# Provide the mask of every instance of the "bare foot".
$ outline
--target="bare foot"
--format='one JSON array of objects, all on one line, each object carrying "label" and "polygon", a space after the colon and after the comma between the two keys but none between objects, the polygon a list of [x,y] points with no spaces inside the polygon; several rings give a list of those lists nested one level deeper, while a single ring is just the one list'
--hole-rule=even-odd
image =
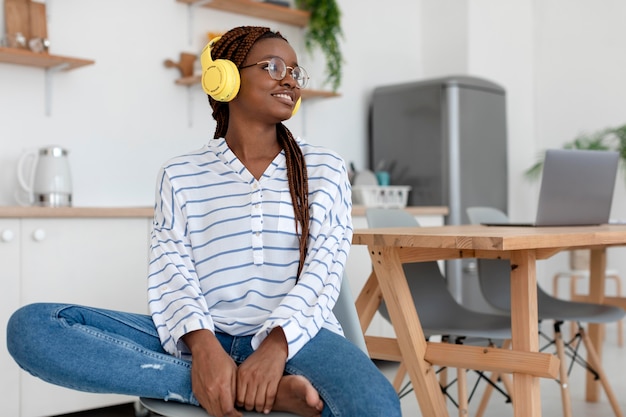
[{"label": "bare foot", "polygon": [[279,383],[273,410],[288,412],[305,417],[320,417],[324,405],[317,391],[307,379],[302,376],[296,375],[287,375],[282,377]]}]

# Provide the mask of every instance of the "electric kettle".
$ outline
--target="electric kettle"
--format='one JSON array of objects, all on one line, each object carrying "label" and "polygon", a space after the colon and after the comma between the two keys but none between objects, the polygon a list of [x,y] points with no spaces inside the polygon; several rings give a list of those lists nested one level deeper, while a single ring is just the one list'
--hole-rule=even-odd
[{"label": "electric kettle", "polygon": [[48,146],[39,149],[35,149],[24,152],[18,160],[17,169],[17,175],[22,194],[26,193],[28,197],[26,201],[16,192],[16,198],[21,205],[35,205],[49,207],[71,206],[72,198],[72,185],[67,150],[58,146]]}]

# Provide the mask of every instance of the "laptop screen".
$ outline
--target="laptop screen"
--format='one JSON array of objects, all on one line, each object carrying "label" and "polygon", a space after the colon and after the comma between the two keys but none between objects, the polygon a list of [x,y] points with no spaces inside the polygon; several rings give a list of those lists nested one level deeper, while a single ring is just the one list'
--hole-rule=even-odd
[{"label": "laptop screen", "polygon": [[580,225],[608,224],[612,202],[619,157],[617,152],[605,151],[550,149],[546,153],[543,169],[536,221],[536,226]]}]

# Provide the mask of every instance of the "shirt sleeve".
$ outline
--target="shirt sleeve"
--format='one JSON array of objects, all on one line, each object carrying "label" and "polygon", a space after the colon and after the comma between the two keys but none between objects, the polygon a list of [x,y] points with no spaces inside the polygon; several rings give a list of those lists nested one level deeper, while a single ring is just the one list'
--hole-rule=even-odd
[{"label": "shirt sleeve", "polygon": [[261,329],[256,333],[252,341],[252,346],[255,350],[274,327],[281,326],[288,342],[288,359],[292,358],[308,341],[312,339],[327,322],[336,322],[332,310],[338,297],[345,266],[352,240],[351,199],[351,189],[344,162],[340,159],[339,167],[334,170],[334,175],[329,175],[322,190],[309,190],[310,196],[317,193],[321,198],[316,197],[309,201],[313,214],[310,223],[310,234],[305,263],[297,284],[285,297],[282,302],[272,313]]},{"label": "shirt sleeve", "polygon": [[156,201],[151,236],[148,288],[149,307],[163,347],[169,353],[177,357],[182,357],[191,354],[181,339],[183,335],[195,330],[204,329],[214,331],[214,324],[201,291],[194,265],[184,213],[176,197],[175,190],[166,171],[162,169],[159,174],[156,190]]}]

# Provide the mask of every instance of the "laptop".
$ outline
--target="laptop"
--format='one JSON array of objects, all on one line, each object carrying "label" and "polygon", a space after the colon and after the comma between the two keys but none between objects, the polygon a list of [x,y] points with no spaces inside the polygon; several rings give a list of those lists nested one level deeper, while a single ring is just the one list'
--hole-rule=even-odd
[{"label": "laptop", "polygon": [[607,224],[609,219],[619,159],[619,153],[610,151],[550,149],[546,153],[543,169],[536,219],[535,223],[484,223],[493,226],[562,226]]}]

